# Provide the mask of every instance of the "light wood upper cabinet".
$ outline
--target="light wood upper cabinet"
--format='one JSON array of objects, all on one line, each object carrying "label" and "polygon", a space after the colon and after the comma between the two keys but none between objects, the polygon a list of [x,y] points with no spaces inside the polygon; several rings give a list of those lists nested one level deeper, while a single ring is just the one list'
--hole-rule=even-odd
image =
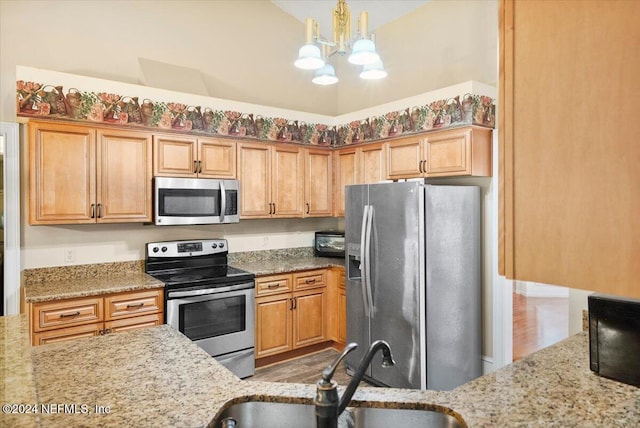
[{"label": "light wood upper cabinet", "polygon": [[30,122],[29,127],[29,224],[95,223],[96,133],[90,128],[58,124]]},{"label": "light wood upper cabinet", "polygon": [[154,176],[196,178],[236,178],[236,142],[210,138],[198,138],[187,136],[161,135],[154,135]]},{"label": "light wood upper cabinet", "polygon": [[492,176],[491,144],[492,129],[477,127],[465,127],[432,132],[418,136],[411,136],[388,142],[388,174],[390,178],[395,179],[399,178],[461,176]]},{"label": "light wood upper cabinet", "polygon": [[353,184],[358,184],[358,157],[356,148],[350,147],[337,150],[334,157],[335,161],[335,177],[334,184],[335,204],[334,214],[337,216],[344,216],[345,212],[345,186]]},{"label": "light wood upper cabinet", "polygon": [[511,278],[640,298],[640,122],[637,118],[637,96],[640,92],[640,56],[637,51],[640,40],[640,1],[506,1],[500,3],[500,92],[498,127],[499,133],[500,221],[499,228],[500,272]]},{"label": "light wood upper cabinet", "polygon": [[333,215],[333,172],[332,151],[325,149],[305,149],[305,198],[304,217],[326,217]]},{"label": "light wood upper cabinet", "polygon": [[420,136],[411,136],[395,140],[388,143],[387,165],[388,175],[392,179],[423,176],[424,172],[423,165],[424,165],[423,154],[423,142]]},{"label": "light wood upper cabinet", "polygon": [[97,174],[97,222],[129,222],[133,221],[148,222],[152,220],[152,169],[151,165],[152,151],[152,143],[151,138],[148,134],[123,131],[97,130],[97,164],[99,168]]},{"label": "light wood upper cabinet", "polygon": [[243,142],[238,144],[238,174],[241,185],[240,198],[241,198],[240,209],[240,213],[243,218],[269,218],[272,210],[271,199],[271,149],[269,145],[265,144]]},{"label": "light wood upper cabinet", "polygon": [[198,176],[201,178],[215,178],[232,179],[236,178],[236,142],[217,139],[198,139],[198,147],[199,169]]},{"label": "light wood upper cabinet", "polygon": [[282,146],[260,143],[243,142],[238,144],[239,177],[241,184],[241,218],[250,218],[302,217],[304,192],[304,166],[302,149],[294,146]]},{"label": "light wood upper cabinet", "polygon": [[151,136],[143,132],[97,129],[81,126],[31,122],[29,128],[29,224],[65,224],[131,222],[151,222]]},{"label": "light wood upper cabinet", "polygon": [[295,146],[273,145],[271,149],[272,167],[272,174],[271,179],[272,187],[271,200],[273,204],[272,213],[272,217],[279,218],[302,217],[303,213],[304,199],[304,155],[303,150],[299,147]]},{"label": "light wood upper cabinet", "polygon": [[358,149],[358,156],[359,184],[370,184],[379,182],[387,179],[387,174],[386,170],[387,166],[386,157],[386,149],[385,144],[380,143],[361,146]]}]

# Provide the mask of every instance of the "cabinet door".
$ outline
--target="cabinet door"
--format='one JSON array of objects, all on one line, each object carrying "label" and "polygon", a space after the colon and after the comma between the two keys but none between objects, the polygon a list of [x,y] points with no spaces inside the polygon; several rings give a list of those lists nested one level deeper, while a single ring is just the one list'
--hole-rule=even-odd
[{"label": "cabinet door", "polygon": [[457,175],[466,175],[471,174],[471,129],[444,131],[426,135],[423,145],[423,154],[422,158],[426,160],[426,169],[427,176],[445,176],[454,174]]},{"label": "cabinet door", "polygon": [[270,146],[266,144],[248,143],[240,143],[238,146],[238,174],[241,185],[240,194],[241,201],[240,206],[240,214],[242,218],[269,218],[272,211],[271,198],[271,169]]},{"label": "cabinet door", "polygon": [[236,142],[212,139],[198,139],[198,146],[199,150],[198,157],[198,176],[202,178],[219,178],[232,179],[236,178]]},{"label": "cabinet door", "polygon": [[34,333],[32,336],[32,345],[37,346],[64,341],[73,340],[84,337],[92,337],[100,335],[104,333],[103,326],[104,326],[102,322],[96,323],[77,326],[52,330],[39,333]]},{"label": "cabinet door", "polygon": [[387,168],[389,179],[400,178],[420,177],[424,171],[423,162],[422,144],[420,137],[410,137],[392,141],[388,143]]},{"label": "cabinet door", "polygon": [[296,348],[320,342],[327,340],[325,321],[326,301],[325,288],[319,288],[313,290],[297,292],[294,293],[293,327],[293,347]]},{"label": "cabinet door", "polygon": [[120,222],[150,222],[152,218],[152,139],[151,134],[121,131],[99,130],[97,134],[98,139],[97,148],[97,222],[111,223]]},{"label": "cabinet door", "polygon": [[87,127],[33,122],[29,124],[29,224],[64,224],[95,223],[95,218],[95,131]]},{"label": "cabinet door", "polygon": [[307,149],[305,156],[306,160],[305,165],[305,217],[327,217],[332,215],[333,211],[333,191],[332,152],[325,149]]},{"label": "cabinet door", "polygon": [[344,149],[341,149],[335,153],[335,186],[334,190],[335,196],[335,207],[334,214],[337,216],[344,216],[345,204],[345,186],[354,184],[358,184],[357,151],[355,148],[348,148]]},{"label": "cabinet door", "polygon": [[198,168],[197,159],[197,138],[173,136],[154,135],[153,139],[154,143],[153,152],[153,176],[179,177],[196,177]]},{"label": "cabinet door", "polygon": [[255,349],[256,357],[262,357],[288,351],[292,349],[292,308],[293,304],[292,297],[290,293],[276,295],[256,298],[256,347]]},{"label": "cabinet door", "polygon": [[[640,1],[583,2],[501,1],[500,37],[501,41],[499,132],[500,136],[500,272],[513,279],[553,284],[632,297],[640,297],[640,187],[640,126],[636,96],[640,91],[640,57],[638,53]],[[596,27],[607,31],[593,31]]]},{"label": "cabinet door", "polygon": [[359,162],[360,178],[359,183],[366,184],[376,183],[387,179],[386,164],[386,152],[384,144],[373,144],[360,147],[359,150]]},{"label": "cabinet door", "polygon": [[304,199],[304,162],[303,153],[301,149],[297,147],[281,146],[276,145],[272,147],[272,189],[273,217],[302,217],[303,213]]}]

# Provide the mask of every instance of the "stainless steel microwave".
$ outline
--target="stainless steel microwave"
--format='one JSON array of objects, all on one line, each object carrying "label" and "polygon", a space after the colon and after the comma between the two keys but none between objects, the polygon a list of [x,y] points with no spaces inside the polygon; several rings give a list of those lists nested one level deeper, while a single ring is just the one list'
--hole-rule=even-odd
[{"label": "stainless steel microwave", "polygon": [[239,201],[240,183],[236,180],[154,177],[154,224],[159,225],[188,225],[234,223],[239,221]]}]

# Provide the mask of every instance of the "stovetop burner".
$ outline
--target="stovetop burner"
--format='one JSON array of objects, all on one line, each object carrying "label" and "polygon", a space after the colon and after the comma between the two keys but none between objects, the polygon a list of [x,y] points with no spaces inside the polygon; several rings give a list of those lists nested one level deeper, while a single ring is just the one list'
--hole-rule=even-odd
[{"label": "stovetop burner", "polygon": [[145,270],[148,274],[165,283],[165,289],[171,289],[201,287],[220,287],[240,282],[253,280],[254,274],[227,265],[227,257],[228,253],[226,240],[220,239],[215,240],[175,241],[152,243],[147,244],[147,256],[145,262]]}]

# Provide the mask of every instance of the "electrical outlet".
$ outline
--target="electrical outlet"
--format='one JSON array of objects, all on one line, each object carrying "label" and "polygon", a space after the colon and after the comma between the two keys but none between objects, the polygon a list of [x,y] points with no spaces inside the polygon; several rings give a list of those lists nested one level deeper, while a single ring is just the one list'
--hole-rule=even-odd
[{"label": "electrical outlet", "polygon": [[73,249],[65,249],[64,252],[64,259],[65,263],[71,263],[75,261],[75,250]]}]

